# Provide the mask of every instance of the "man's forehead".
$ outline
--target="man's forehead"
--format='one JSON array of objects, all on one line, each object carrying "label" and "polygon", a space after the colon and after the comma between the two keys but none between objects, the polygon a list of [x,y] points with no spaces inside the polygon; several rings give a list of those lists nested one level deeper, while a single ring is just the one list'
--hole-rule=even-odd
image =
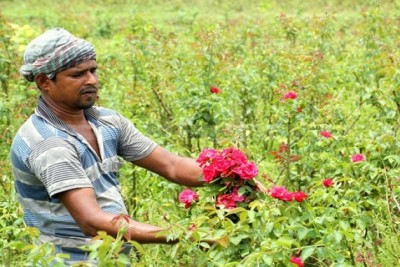
[{"label": "man's forehead", "polygon": [[83,62],[68,69],[66,70],[78,71],[90,69],[95,68],[97,68],[97,62],[94,60],[90,60]]}]

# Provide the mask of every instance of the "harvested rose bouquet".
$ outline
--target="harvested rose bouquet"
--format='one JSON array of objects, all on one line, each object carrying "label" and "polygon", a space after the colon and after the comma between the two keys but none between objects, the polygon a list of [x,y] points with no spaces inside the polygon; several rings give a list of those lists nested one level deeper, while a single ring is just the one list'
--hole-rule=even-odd
[{"label": "harvested rose bouquet", "polygon": [[[258,170],[256,164],[248,160],[245,154],[240,150],[233,148],[228,148],[221,151],[214,149],[206,148],[201,153],[197,159],[197,161],[203,170],[203,178],[206,183],[210,184],[211,193],[217,207],[222,208],[231,209],[237,207],[247,207],[250,202],[256,198],[256,193],[258,190],[254,177],[258,175]],[[186,189],[180,194],[179,199],[181,203],[184,203],[186,208],[189,208],[193,202],[197,200],[199,196],[190,189]]]}]

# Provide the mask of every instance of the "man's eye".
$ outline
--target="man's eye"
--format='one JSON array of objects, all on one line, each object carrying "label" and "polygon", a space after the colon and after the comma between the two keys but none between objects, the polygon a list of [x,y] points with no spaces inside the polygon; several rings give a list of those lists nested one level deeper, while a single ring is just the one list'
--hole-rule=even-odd
[{"label": "man's eye", "polygon": [[84,74],[81,72],[77,73],[75,73],[70,76],[77,78],[82,76]]}]

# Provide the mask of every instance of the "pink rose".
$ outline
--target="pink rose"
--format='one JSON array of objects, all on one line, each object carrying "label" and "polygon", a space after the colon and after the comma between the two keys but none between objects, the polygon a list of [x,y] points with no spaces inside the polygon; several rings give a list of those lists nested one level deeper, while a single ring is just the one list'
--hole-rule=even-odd
[{"label": "pink rose", "polygon": [[239,195],[238,192],[238,188],[236,187],[232,190],[234,191],[230,194],[232,194],[232,198],[233,198],[235,202],[243,202],[245,198],[244,197],[243,195]]},{"label": "pink rose", "polygon": [[185,207],[186,209],[191,207],[192,203],[196,201],[198,199],[199,195],[190,189],[184,189],[179,195],[179,199],[180,203],[186,204],[185,205]]},{"label": "pink rose", "polygon": [[240,176],[241,179],[246,180],[250,180],[255,177],[258,173],[258,170],[256,164],[253,162],[248,162],[236,167],[233,171],[233,172]]},{"label": "pink rose", "polygon": [[284,187],[272,186],[274,187],[270,190],[270,194],[273,198],[277,198],[279,199],[283,194],[287,192],[286,188]]},{"label": "pink rose", "polygon": [[196,162],[200,163],[200,165],[201,167],[206,164],[212,161],[212,159],[219,155],[219,151],[218,151],[214,149],[205,148],[200,154],[196,161]]},{"label": "pink rose", "polygon": [[354,154],[351,159],[353,163],[355,163],[365,161],[365,156],[362,154]]},{"label": "pink rose", "polygon": [[326,138],[332,138],[332,134],[328,131],[324,130],[320,132],[321,136],[325,137]]},{"label": "pink rose", "polygon": [[245,154],[241,151],[237,149],[233,148],[226,148],[228,149],[224,149],[222,152],[223,157],[227,160],[231,160],[238,164],[240,164],[246,162],[247,162],[247,158]]},{"label": "pink rose", "polygon": [[218,156],[220,157],[216,157],[213,161],[212,164],[215,170],[219,172],[222,176],[227,177],[229,176],[231,172],[232,162],[227,160],[221,156]]}]

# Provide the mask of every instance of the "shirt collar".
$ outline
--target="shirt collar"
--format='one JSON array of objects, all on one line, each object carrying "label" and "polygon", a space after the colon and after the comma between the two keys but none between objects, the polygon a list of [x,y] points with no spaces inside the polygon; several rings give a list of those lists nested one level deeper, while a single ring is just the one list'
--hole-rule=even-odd
[{"label": "shirt collar", "polygon": [[[73,135],[76,135],[76,132],[57,116],[48,106],[45,102],[41,95],[40,97],[39,95],[38,101],[38,105],[35,111],[36,114],[41,117],[48,121],[49,123],[53,124],[56,128],[64,130]],[[84,113],[86,117],[91,117],[96,120],[98,120],[100,116],[100,112],[94,107],[90,108],[86,109],[85,108]]]}]

